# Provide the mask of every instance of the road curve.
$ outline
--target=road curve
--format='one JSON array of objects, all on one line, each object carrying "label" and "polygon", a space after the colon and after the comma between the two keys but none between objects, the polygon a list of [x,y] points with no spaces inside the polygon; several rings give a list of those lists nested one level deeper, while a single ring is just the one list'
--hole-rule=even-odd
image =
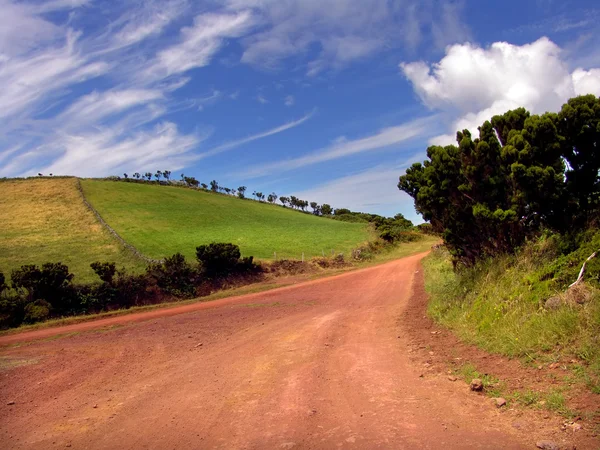
[{"label": "road curve", "polygon": [[[99,322],[80,324],[59,332],[89,331],[60,339],[31,342],[20,346],[3,346],[0,355],[4,368],[0,373],[0,436],[3,448],[170,449],[194,448],[203,449],[298,449],[530,448],[485,400],[467,393],[465,386],[436,378],[423,378],[406,353],[408,342],[399,322],[411,296],[415,272],[423,255],[417,255],[376,267],[272,291],[179,308],[104,320],[101,325],[125,325],[117,328],[97,329]],[[48,337],[53,334],[22,335],[21,339]]]}]

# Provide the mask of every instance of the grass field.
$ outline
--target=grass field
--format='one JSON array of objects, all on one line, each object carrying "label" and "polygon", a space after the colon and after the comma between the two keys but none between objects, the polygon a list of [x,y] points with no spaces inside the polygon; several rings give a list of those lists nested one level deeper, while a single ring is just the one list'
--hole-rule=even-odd
[{"label": "grass field", "polygon": [[8,278],[12,270],[26,264],[42,264],[48,262],[61,262],[67,265],[76,276],[75,281],[80,282],[98,279],[89,266],[92,262],[100,260],[117,262],[119,266],[124,266],[131,269],[141,269],[144,265],[135,259],[114,240],[98,223],[94,215],[85,208],[78,191],[76,178],[58,178],[52,179],[11,180],[0,182],[1,195],[0,202],[0,269]]},{"label": "grass field", "polygon": [[175,187],[95,180],[81,180],[86,197],[108,223],[127,241],[148,257],[160,258],[180,252],[192,260],[195,256],[195,248],[199,245],[214,242],[229,242],[239,245],[243,256],[253,256],[260,259],[272,259],[277,251],[277,258],[287,258],[300,259],[304,251],[306,259],[312,256],[330,255],[332,251],[348,255],[351,250],[372,237],[368,226],[331,220],[297,212],[278,206],[239,199],[227,196]]}]

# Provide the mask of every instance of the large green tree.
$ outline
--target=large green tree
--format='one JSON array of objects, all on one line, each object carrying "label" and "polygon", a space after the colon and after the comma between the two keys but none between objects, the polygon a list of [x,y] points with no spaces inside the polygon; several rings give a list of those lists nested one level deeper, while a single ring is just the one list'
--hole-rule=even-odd
[{"label": "large green tree", "polygon": [[582,226],[597,215],[600,205],[600,153],[598,149],[600,137],[600,100],[592,95],[570,99],[559,114],[530,115],[525,109],[521,108],[494,117],[478,128],[479,136],[474,138],[468,130],[457,133],[457,145],[428,147],[427,161],[412,165],[400,179],[398,187],[414,198],[416,210],[431,224],[435,232],[441,233],[456,261],[471,265],[479,259],[514,250],[529,236],[546,227],[562,231]]}]

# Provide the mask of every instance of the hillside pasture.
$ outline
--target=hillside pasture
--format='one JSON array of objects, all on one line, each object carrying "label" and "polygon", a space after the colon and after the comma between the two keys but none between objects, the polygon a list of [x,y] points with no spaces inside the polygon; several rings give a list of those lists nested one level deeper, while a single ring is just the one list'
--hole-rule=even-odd
[{"label": "hillside pasture", "polygon": [[244,256],[253,256],[262,260],[276,258],[300,259],[304,252],[305,258],[341,253],[349,255],[351,250],[372,237],[368,225],[342,222],[299,212],[280,206],[218,194],[178,187],[96,180],[81,180],[85,196],[112,228],[129,243],[150,258],[160,258],[180,252],[190,259],[195,258],[195,247],[213,242],[229,242],[239,246]]},{"label": "hillside pasture", "polygon": [[41,178],[22,180],[8,180],[0,182],[0,260],[0,270],[9,278],[12,270],[26,264],[40,265],[47,262],[63,262],[75,275],[75,282],[86,282],[98,279],[90,267],[90,263],[97,261],[114,261],[120,267],[136,270],[141,270],[145,265],[136,259],[127,251],[99,224],[94,216],[84,205],[77,189],[77,178]]}]

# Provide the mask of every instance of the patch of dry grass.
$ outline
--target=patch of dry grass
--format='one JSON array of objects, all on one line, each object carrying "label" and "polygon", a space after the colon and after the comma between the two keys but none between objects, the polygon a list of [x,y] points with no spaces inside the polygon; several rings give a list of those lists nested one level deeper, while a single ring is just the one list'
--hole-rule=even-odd
[{"label": "patch of dry grass", "polygon": [[83,282],[97,279],[89,265],[95,261],[113,261],[129,269],[140,270],[145,265],[138,261],[124,249],[101,226],[90,211],[85,208],[77,188],[77,180],[72,178],[9,180],[1,182],[0,213],[0,269],[9,277],[12,270],[26,264],[42,264],[46,262],[61,262],[67,265],[76,276],[75,282]]}]

